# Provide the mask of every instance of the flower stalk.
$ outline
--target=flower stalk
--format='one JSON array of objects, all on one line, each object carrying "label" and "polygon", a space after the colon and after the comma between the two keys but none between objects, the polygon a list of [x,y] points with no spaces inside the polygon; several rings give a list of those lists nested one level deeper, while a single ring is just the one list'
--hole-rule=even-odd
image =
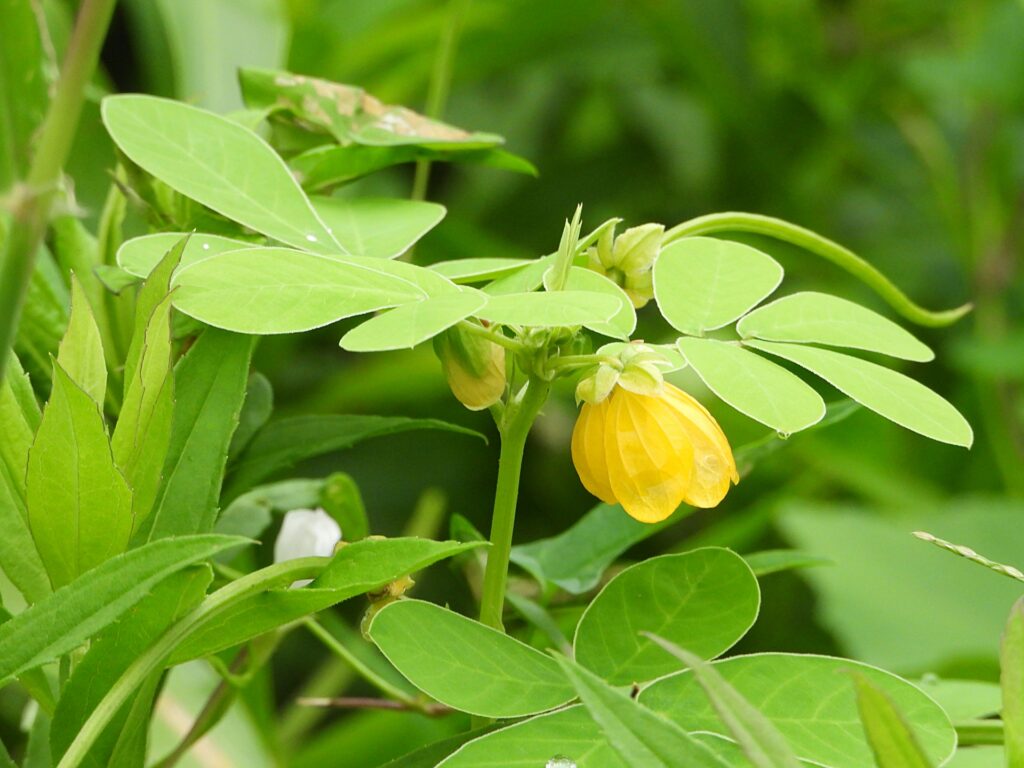
[{"label": "flower stalk", "polygon": [[515,398],[510,399],[499,423],[499,429],[501,444],[497,482],[490,537],[491,546],[488,552],[482,592],[480,622],[503,631],[502,618],[510,554],[523,457],[526,440],[533,423],[547,399],[551,384],[538,376],[531,376]]}]

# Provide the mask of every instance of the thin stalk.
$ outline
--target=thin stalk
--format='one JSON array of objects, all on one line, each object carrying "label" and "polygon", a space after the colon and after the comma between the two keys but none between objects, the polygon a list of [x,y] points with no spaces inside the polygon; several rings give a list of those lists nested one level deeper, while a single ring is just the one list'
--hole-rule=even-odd
[{"label": "thin stalk", "polygon": [[15,189],[11,226],[0,259],[0,379],[2,379],[8,351],[13,344],[22,305],[33,269],[36,255],[44,235],[62,171],[70,152],[84,101],[85,89],[94,72],[116,0],[83,0],[71,39],[58,85],[43,122],[39,140],[25,183]]},{"label": "thin stalk", "polygon": [[314,618],[310,617],[302,621],[308,630],[332,652],[349,664],[355,672],[372,685],[386,695],[407,705],[412,708],[420,707],[420,702],[375,673],[358,658]]},{"label": "thin stalk", "polygon": [[950,325],[972,309],[971,303],[945,311],[931,311],[920,307],[895,286],[886,276],[871,264],[848,249],[812,231],[773,217],[739,212],[728,212],[702,216],[682,223],[666,231],[663,243],[667,245],[684,237],[722,232],[743,232],[765,236],[789,243],[832,262],[866,284],[904,318],[921,326],[938,327]]},{"label": "thin stalk", "polygon": [[[440,118],[443,112],[449,95],[455,54],[464,19],[469,6],[469,0],[450,0],[445,25],[438,46],[430,78],[425,108],[425,116],[434,119]],[[427,192],[431,163],[428,159],[417,160],[411,198],[415,200],[425,200]]]},{"label": "thin stalk", "polygon": [[499,429],[501,441],[498,474],[490,538],[491,546],[488,550],[481,601],[480,622],[503,631],[502,617],[522,463],[526,440],[531,427],[550,391],[550,382],[531,376],[517,398],[510,402],[506,408]]},{"label": "thin stalk", "polygon": [[488,340],[505,348],[515,352],[521,352],[527,349],[525,345],[500,333],[491,330],[475,323],[467,321],[461,321],[459,325],[460,329],[472,334]]}]

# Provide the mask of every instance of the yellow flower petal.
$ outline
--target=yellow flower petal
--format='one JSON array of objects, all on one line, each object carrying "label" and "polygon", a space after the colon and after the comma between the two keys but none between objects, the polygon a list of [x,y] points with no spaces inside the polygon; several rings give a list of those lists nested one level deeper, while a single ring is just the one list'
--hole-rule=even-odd
[{"label": "yellow flower petal", "polygon": [[689,486],[693,468],[692,451],[679,421],[660,398],[639,395],[617,388],[609,399],[610,405],[605,432],[605,450],[610,484],[617,500],[631,516],[644,522],[658,522],[668,517],[682,501]]},{"label": "yellow flower petal", "polygon": [[664,399],[677,413],[681,424],[693,449],[694,471],[692,481],[685,498],[687,503],[697,507],[706,508],[717,506],[729,491],[730,483],[738,483],[739,479],[733,455],[727,439],[716,421],[706,409],[690,395],[670,385],[665,386]]},{"label": "yellow flower petal", "polygon": [[590,493],[607,503],[614,504],[616,500],[608,481],[608,471],[605,459],[604,434],[609,398],[597,404],[584,403],[573,431],[571,449],[573,462],[583,485]]}]

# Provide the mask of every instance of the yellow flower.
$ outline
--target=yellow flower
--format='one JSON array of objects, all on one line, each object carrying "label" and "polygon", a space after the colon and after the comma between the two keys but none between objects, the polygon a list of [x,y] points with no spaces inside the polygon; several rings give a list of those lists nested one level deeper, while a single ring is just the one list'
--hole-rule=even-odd
[{"label": "yellow flower", "polygon": [[629,515],[643,522],[654,523],[667,518],[682,502],[704,508],[714,507],[724,498],[731,484],[739,480],[731,448],[719,425],[706,409],[690,395],[665,382],[656,394],[640,394],[616,385],[600,403],[584,403],[572,436],[572,458],[581,480],[588,491],[607,503],[620,503]]}]

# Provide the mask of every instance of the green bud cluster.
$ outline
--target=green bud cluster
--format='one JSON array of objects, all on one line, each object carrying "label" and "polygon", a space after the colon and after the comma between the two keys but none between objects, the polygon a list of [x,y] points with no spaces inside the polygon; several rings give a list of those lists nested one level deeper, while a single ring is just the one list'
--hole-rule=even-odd
[{"label": "green bud cluster", "polygon": [[629,228],[616,238],[614,226],[608,227],[601,235],[596,245],[587,250],[588,268],[604,275],[623,288],[636,308],[642,308],[653,296],[653,264],[660,251],[664,233],[664,226],[659,224],[645,224],[640,226]]}]

